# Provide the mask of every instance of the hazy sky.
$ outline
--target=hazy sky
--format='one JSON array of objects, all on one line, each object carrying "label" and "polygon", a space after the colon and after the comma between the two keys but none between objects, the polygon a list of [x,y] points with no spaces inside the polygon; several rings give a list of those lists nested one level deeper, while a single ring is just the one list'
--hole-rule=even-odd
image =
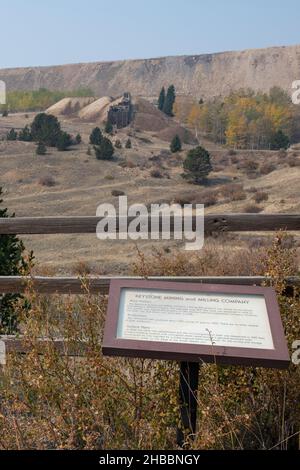
[{"label": "hazy sky", "polygon": [[195,54],[300,43],[300,4],[299,0],[133,0],[1,0],[1,26],[0,31],[2,43],[0,61],[0,67],[43,65],[93,61],[154,57],[168,55]]}]

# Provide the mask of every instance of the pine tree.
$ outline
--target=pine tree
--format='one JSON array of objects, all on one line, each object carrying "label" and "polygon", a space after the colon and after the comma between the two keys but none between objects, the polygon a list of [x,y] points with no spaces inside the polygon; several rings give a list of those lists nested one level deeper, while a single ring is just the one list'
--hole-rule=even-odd
[{"label": "pine tree", "polygon": [[61,132],[57,139],[56,148],[60,151],[65,151],[71,144],[72,143],[70,134],[69,134],[66,132]]},{"label": "pine tree", "polygon": [[172,153],[177,153],[175,152],[181,151],[182,147],[181,140],[177,133],[173,138],[170,144],[170,149]]},{"label": "pine tree", "polygon": [[211,171],[212,171],[212,167],[210,159],[210,155],[208,151],[204,148],[198,145],[197,147],[189,151],[186,158],[183,163],[183,167],[185,171],[183,176],[192,182],[197,184],[203,182]]},{"label": "pine tree", "polygon": [[131,140],[132,139],[128,138],[125,144],[125,148],[128,149],[132,148],[132,145]]},{"label": "pine tree", "polygon": [[108,134],[112,134],[113,130],[113,126],[111,122],[108,120],[105,124],[105,132]]},{"label": "pine tree", "polygon": [[80,134],[78,133],[75,138],[75,140],[76,144],[80,144],[82,142],[82,138]]},{"label": "pine tree", "polygon": [[163,86],[162,88],[159,95],[158,102],[158,109],[162,111],[163,111],[166,95],[165,93],[165,89]]},{"label": "pine tree", "polygon": [[[23,255],[25,249],[22,241],[14,235],[0,235],[0,276],[14,276],[28,273],[29,267],[33,259],[33,254],[31,252],[27,263]],[[0,334],[11,334],[17,331],[18,327],[18,320],[16,310],[16,303],[22,296],[18,294],[0,294]],[[0,208],[0,218],[14,217],[14,213],[11,217],[6,208]],[[1,197],[2,193],[2,189],[0,186],[0,207],[3,201]]]},{"label": "pine tree", "polygon": [[173,116],[173,108],[175,101],[176,96],[175,93],[175,89],[174,85],[170,85],[168,88],[166,96],[164,103],[163,110],[165,114],[169,116]]},{"label": "pine tree", "polygon": [[98,146],[94,146],[95,154],[97,159],[100,160],[112,160],[114,152],[114,148],[109,138],[103,137],[101,144]]},{"label": "pine tree", "polygon": [[17,140],[18,135],[14,128],[13,128],[8,132],[7,136],[7,140],[9,141],[13,141]]},{"label": "pine tree", "polygon": [[290,143],[288,136],[281,130],[276,131],[271,137],[271,149],[274,150],[286,149],[289,147]]},{"label": "pine tree", "polygon": [[92,145],[100,145],[102,141],[103,138],[102,133],[99,127],[95,127],[92,131],[90,135],[90,136],[89,140]]},{"label": "pine tree", "polygon": [[29,142],[33,140],[32,137],[30,130],[27,124],[19,133],[18,139],[21,141]]},{"label": "pine tree", "polygon": [[45,155],[46,153],[46,149],[47,151],[45,144],[43,142],[39,142],[36,148],[36,154],[39,155]]},{"label": "pine tree", "polygon": [[31,125],[31,134],[34,141],[44,143],[46,146],[55,147],[62,131],[60,124],[58,120],[55,116],[44,113],[38,113],[34,119]]}]

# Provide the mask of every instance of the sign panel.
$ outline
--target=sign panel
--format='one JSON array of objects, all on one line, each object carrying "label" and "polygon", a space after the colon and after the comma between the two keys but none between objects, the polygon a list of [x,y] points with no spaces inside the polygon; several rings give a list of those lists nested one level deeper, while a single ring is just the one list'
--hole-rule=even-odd
[{"label": "sign panel", "polygon": [[290,361],[281,322],[279,310],[274,290],[270,288],[218,285],[178,283],[156,281],[112,280],[110,289],[108,315],[106,323],[103,347],[103,354],[182,360],[257,365],[264,365],[272,367],[286,367]]}]

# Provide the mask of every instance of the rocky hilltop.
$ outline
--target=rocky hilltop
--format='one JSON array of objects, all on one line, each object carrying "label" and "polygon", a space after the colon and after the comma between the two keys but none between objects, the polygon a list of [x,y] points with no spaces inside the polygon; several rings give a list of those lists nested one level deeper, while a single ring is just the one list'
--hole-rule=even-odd
[{"label": "rocky hilltop", "polygon": [[90,87],[98,97],[108,95],[115,96],[120,95],[125,90],[135,94],[147,97],[157,95],[162,85],[175,84],[178,93],[192,95],[198,98],[202,97],[209,98],[219,95],[226,95],[230,92],[242,88],[250,87],[255,90],[267,91],[274,85],[280,86],[291,93],[291,83],[300,77],[300,45],[292,46],[261,49],[188,56],[165,57],[152,59],[72,64],[68,65],[39,67],[0,69],[0,79],[5,80],[8,90],[31,90],[43,87],[52,90],[72,90],[81,87]]}]

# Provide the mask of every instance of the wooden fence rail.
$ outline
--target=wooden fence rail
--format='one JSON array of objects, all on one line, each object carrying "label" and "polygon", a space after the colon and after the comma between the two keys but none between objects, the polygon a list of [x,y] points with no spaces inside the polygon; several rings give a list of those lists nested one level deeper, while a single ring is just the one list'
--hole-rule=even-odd
[{"label": "wooden fence rail", "polygon": [[[99,217],[76,216],[58,217],[32,217],[0,218],[0,234],[74,234],[95,233],[97,224],[102,219]],[[205,232],[234,232],[257,231],[275,231],[281,229],[292,231],[300,231],[300,214],[240,214],[213,214],[205,215]],[[174,229],[174,218],[171,216],[170,225],[171,233]],[[193,217],[193,229],[195,229],[196,223],[195,217]],[[128,225],[134,218],[132,217],[128,219]],[[117,231],[119,231],[119,222],[117,218]],[[150,226],[150,217],[149,219],[149,228]]]},{"label": "wooden fence rail", "polygon": [[[107,277],[89,277],[82,279],[75,277],[46,277],[38,276],[34,277],[10,276],[0,276],[0,293],[21,293],[25,291],[28,284],[32,285],[37,292],[47,294],[85,294],[89,293],[94,294],[107,294],[108,292],[111,279],[144,279],[137,276]],[[262,276],[241,276],[237,277],[231,276],[216,277],[210,276],[193,277],[179,276],[150,276],[148,280],[155,280],[175,282],[202,283],[218,284],[241,285],[254,285],[259,286],[270,279]],[[289,288],[300,288],[300,277],[286,277],[286,286]]]}]

